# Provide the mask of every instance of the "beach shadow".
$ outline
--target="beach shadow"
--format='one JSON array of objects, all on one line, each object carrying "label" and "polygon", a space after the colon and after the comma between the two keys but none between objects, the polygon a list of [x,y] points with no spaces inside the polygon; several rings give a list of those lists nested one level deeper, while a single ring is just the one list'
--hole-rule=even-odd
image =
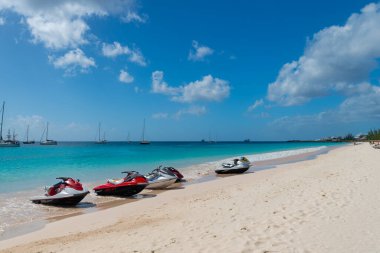
[{"label": "beach shadow", "polygon": [[94,203],[90,202],[81,202],[79,203],[75,206],[73,208],[81,209],[92,208],[98,206]]},{"label": "beach shadow", "polygon": [[142,194],[138,194],[131,196],[125,198],[131,199],[135,199],[137,200],[139,199],[152,198],[157,196],[156,194],[148,193],[144,193]]},{"label": "beach shadow", "polygon": [[181,186],[170,187],[162,190],[170,190],[168,191],[173,190],[180,190],[185,189],[185,187],[181,185]]},{"label": "beach shadow", "polygon": [[136,200],[148,198],[152,198],[157,196],[156,194],[148,193],[142,193],[140,194],[136,194],[131,196],[115,195],[109,196],[107,197],[111,197],[115,199],[115,200],[120,199],[132,200]]},{"label": "beach shadow", "polygon": [[228,177],[239,176],[247,174],[252,174],[256,172],[252,170],[253,171],[247,171],[243,173],[239,173],[223,174],[216,174],[214,175],[218,178],[224,178]]},{"label": "beach shadow", "polygon": [[99,210],[102,210],[118,206],[126,204],[131,203],[138,201],[142,199],[149,198],[153,198],[157,196],[156,194],[148,193],[144,193],[142,194],[138,194],[131,196],[112,196],[112,199],[109,201],[103,203],[99,203],[97,206],[98,211]]},{"label": "beach shadow", "polygon": [[151,189],[150,191],[155,194],[159,194],[167,191],[177,190],[181,190],[186,188],[182,186],[177,186],[179,187],[175,187],[160,189]]}]

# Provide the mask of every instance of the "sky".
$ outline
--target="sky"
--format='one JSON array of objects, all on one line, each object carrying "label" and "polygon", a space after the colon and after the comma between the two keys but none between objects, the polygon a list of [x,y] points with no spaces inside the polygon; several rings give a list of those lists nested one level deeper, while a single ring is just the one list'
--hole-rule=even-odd
[{"label": "sky", "polygon": [[92,141],[97,137],[99,121],[107,139],[115,141],[136,140],[141,138],[144,118],[146,122],[146,138],[153,141],[197,141],[210,138],[219,141],[239,141],[248,138],[255,141],[268,141],[297,139],[306,140],[338,135],[366,133],[370,129],[380,127],[380,88],[379,84],[380,30],[380,3],[362,0],[276,1],[272,0],[260,1],[229,0],[215,1],[181,1],[167,0],[157,1],[119,0],[110,1],[92,0],[69,0],[63,1],[35,0],[18,1],[0,0],[0,101],[6,101],[4,128],[14,130],[20,140],[25,139],[26,127],[30,124],[30,137],[39,142],[46,123],[49,122],[49,138],[64,141]]}]

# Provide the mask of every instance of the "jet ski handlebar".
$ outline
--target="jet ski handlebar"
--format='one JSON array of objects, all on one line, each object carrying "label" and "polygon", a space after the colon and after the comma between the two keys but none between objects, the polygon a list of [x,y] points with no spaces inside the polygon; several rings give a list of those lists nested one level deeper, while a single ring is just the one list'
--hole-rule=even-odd
[{"label": "jet ski handlebar", "polygon": [[124,171],[120,173],[133,174],[139,174],[139,172],[135,171]]},{"label": "jet ski handlebar", "polygon": [[58,177],[55,179],[60,179],[64,181],[68,180],[69,179],[71,178],[69,177]]}]

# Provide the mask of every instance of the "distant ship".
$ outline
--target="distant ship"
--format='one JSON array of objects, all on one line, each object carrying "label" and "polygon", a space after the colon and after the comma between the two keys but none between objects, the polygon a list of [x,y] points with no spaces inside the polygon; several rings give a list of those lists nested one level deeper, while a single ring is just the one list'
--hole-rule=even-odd
[{"label": "distant ship", "polygon": [[46,137],[44,141],[43,142],[41,137],[40,145],[56,145],[58,144],[57,141],[48,139],[48,133],[49,123],[47,123],[46,129],[44,131],[42,135],[43,138],[44,135],[46,131],[46,133],[45,137]]},{"label": "distant ship", "polygon": [[16,136],[14,132],[13,135],[13,139],[10,133],[10,130],[8,130],[7,138],[5,141],[2,136],[3,126],[4,111],[5,107],[5,102],[3,102],[2,108],[1,113],[2,111],[0,126],[0,147],[20,147],[20,145],[19,141],[16,140]]},{"label": "distant ship", "polygon": [[250,143],[252,141],[250,139],[246,139],[242,142],[246,143]]},{"label": "distant ship", "polygon": [[147,140],[145,140],[145,117],[144,119],[143,128],[142,137],[142,141],[141,139],[140,144],[149,144],[151,143]]},{"label": "distant ship", "polygon": [[35,144],[35,141],[34,140],[30,141],[29,140],[29,125],[27,125],[26,137],[26,141],[23,142],[23,144]]},{"label": "distant ship", "polygon": [[98,141],[94,142],[97,144],[106,144],[107,142],[105,138],[105,133],[103,134],[103,138],[102,140],[100,136],[101,134],[101,123],[99,123],[98,128]]}]

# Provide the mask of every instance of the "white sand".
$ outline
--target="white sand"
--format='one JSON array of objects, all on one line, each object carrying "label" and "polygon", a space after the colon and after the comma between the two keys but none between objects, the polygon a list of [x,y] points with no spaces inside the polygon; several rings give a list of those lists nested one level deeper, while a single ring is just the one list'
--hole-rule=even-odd
[{"label": "white sand", "polygon": [[172,252],[380,252],[380,151],[374,149],[367,144],[348,146],[334,150],[313,160],[278,166],[276,169],[218,179],[214,181],[191,185],[184,189],[168,191],[153,197],[102,211],[69,218],[48,224],[45,228],[35,232],[0,242],[0,249],[6,252]]}]

